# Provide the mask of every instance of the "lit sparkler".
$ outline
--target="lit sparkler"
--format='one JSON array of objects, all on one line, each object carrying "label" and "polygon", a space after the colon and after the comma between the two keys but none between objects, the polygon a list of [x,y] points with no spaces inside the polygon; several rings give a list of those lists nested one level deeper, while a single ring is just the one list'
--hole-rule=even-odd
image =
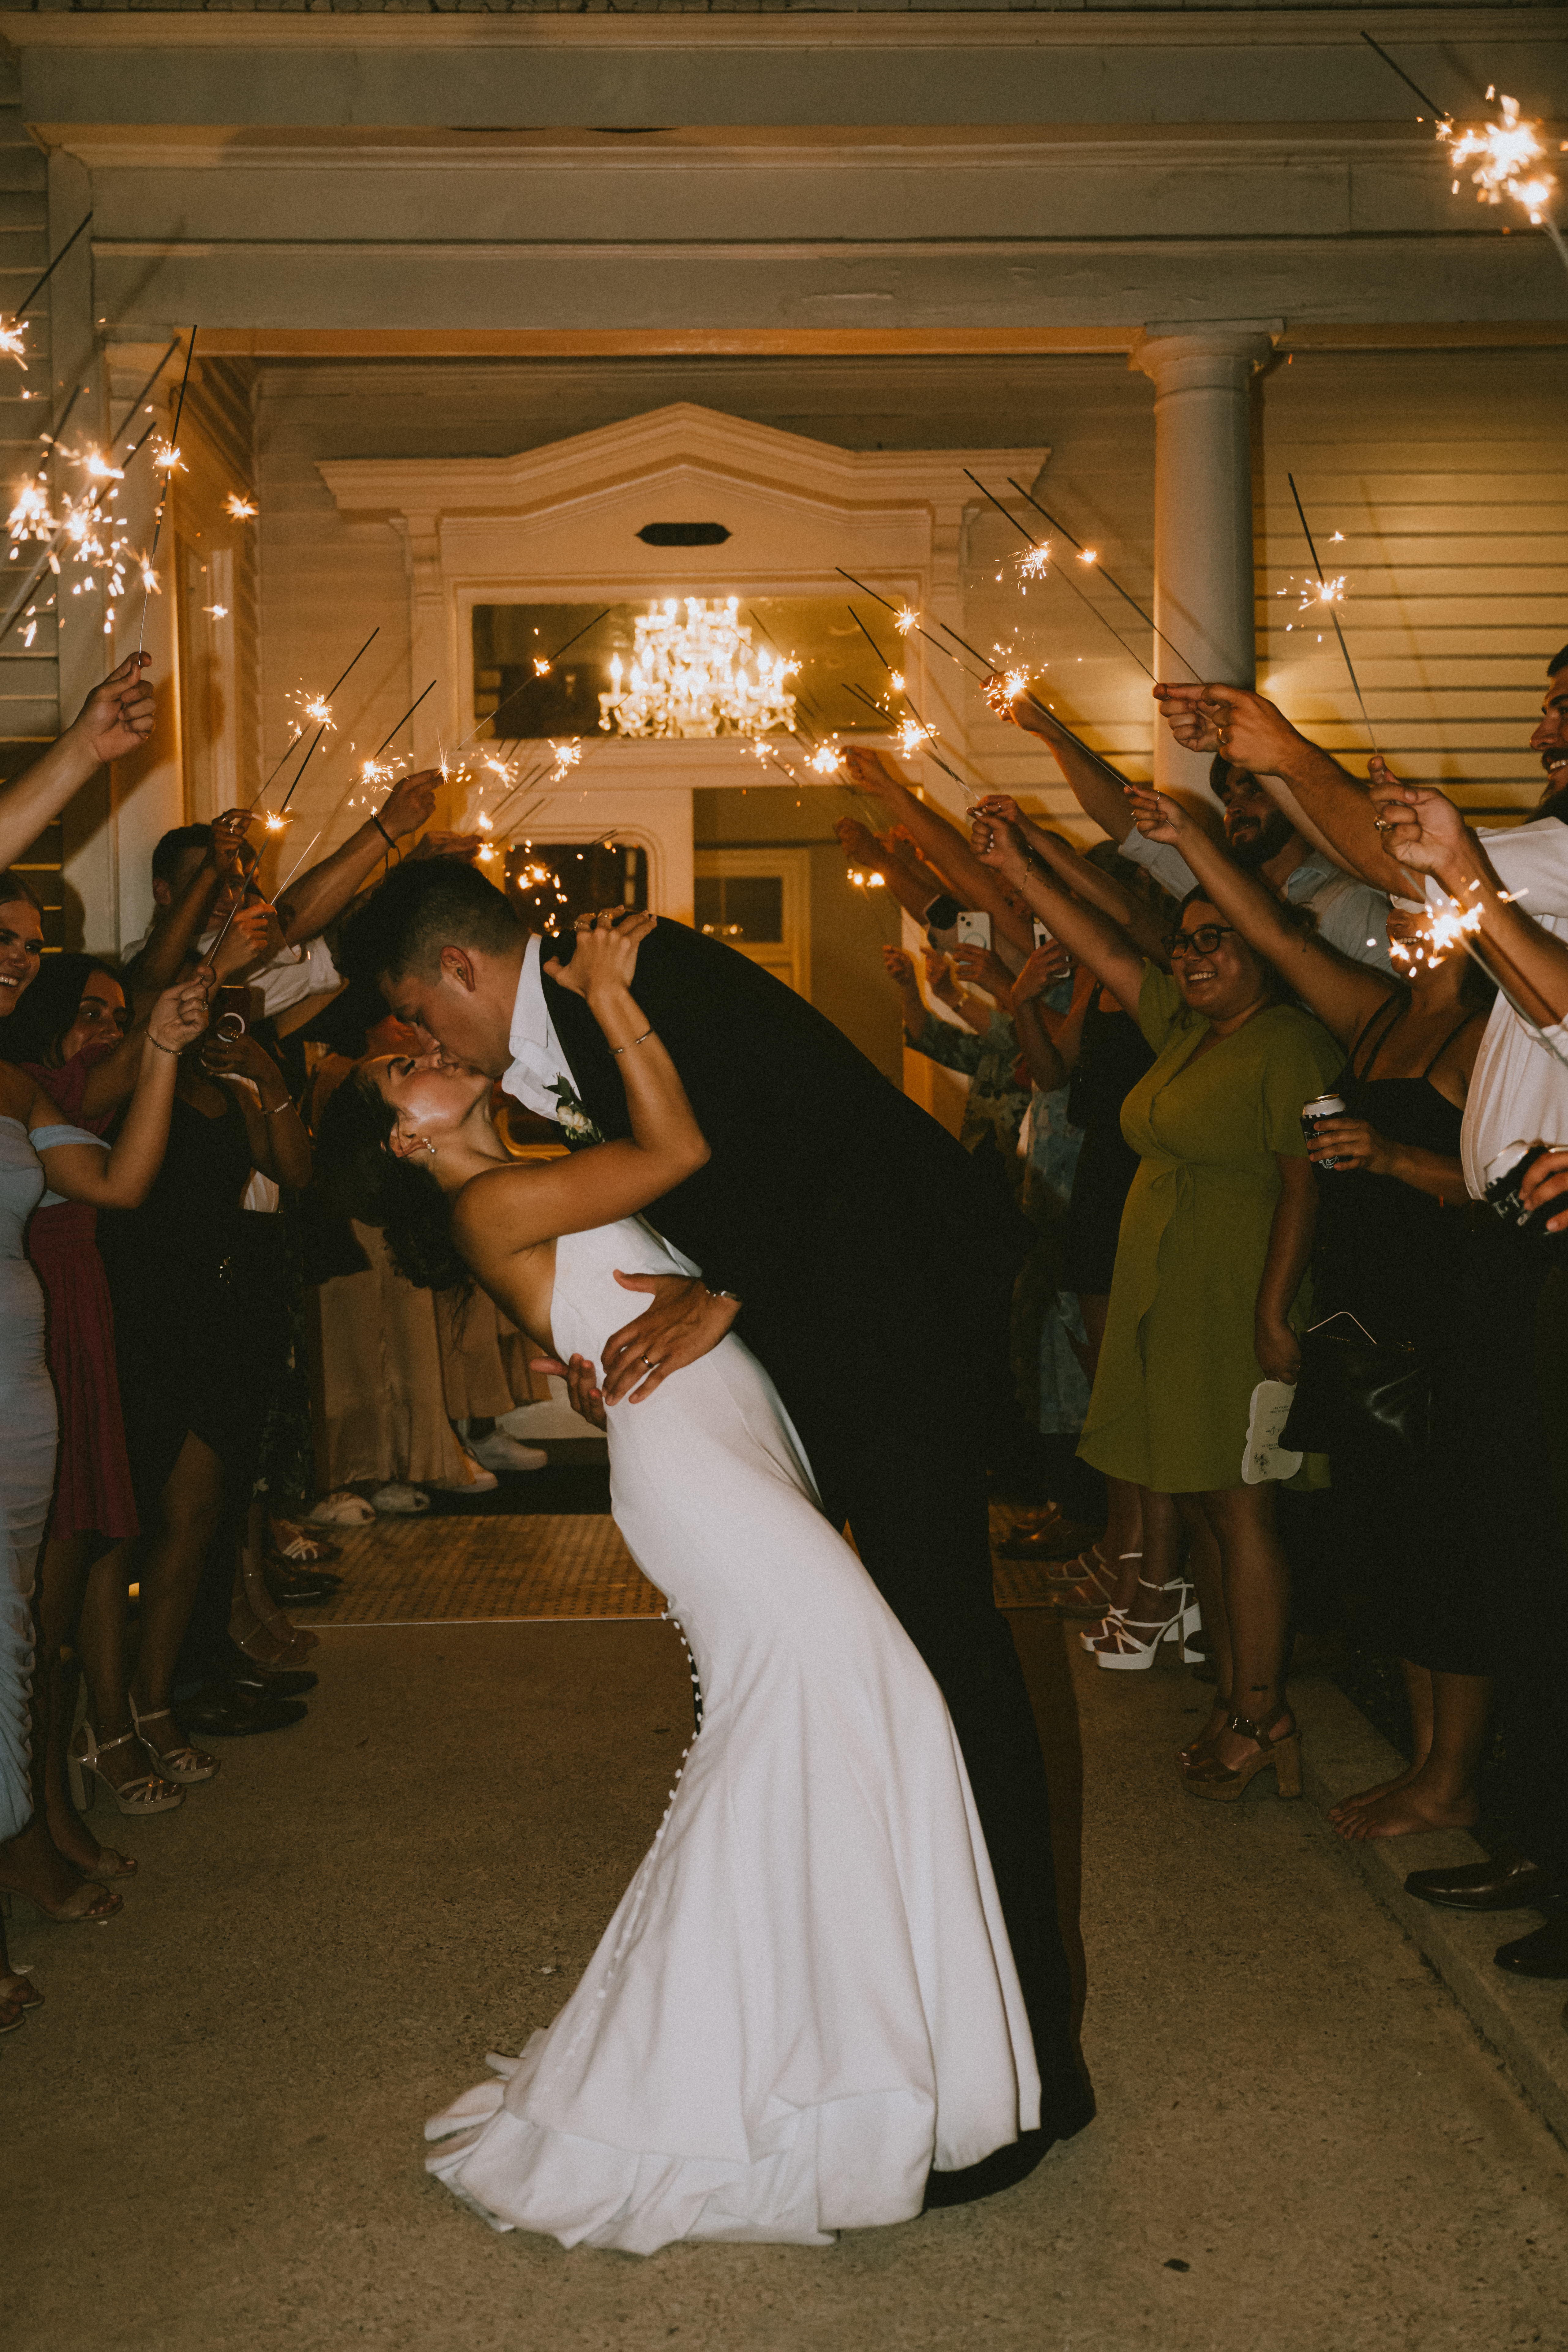
[{"label": "lit sparkler", "polygon": [[919,627],[919,613],[907,605],[896,611],[893,617],[895,628],[902,637],[911,630]]},{"label": "lit sparkler", "polygon": [[1014,478],[1008,477],[1008,483],[1053,529],[1060,533],[1075,550],[1081,562],[1099,568],[1100,577],[1138,615],[1179,660],[1195,681],[1201,682],[1200,675],[1184,655],[1153,621],[1152,615],[1109,571],[1099,565],[1098,551],[1085,546],[1027,489]]},{"label": "lit sparkler", "polygon": [[[30,645],[37,632],[37,606],[30,601],[46,571],[60,580],[63,571],[62,555],[88,576],[72,586],[72,595],[104,590],[110,604],[123,592],[126,540],[115,518],[105,510],[118,496],[117,488],[104,489],[103,481],[120,481],[155,427],[151,424],[128,446],[119,467],[110,466],[96,488],[81,500],[64,495],[59,514],[40,518],[37,537],[45,550],[0,624],[0,642],[21,616],[29,624],[26,642]],[[86,386],[79,385],[71,394],[54,433],[41,435],[47,454],[37,477],[41,482],[50,455],[68,455],[58,447],[68,418]],[[146,396],[179,344],[174,337],[130,406],[129,420],[138,417]],[[112,615],[104,622],[106,635],[112,631]],[[51,595],[44,609],[56,602]]]},{"label": "lit sparkler", "polygon": [[[279,805],[281,810],[285,810],[315,751],[331,722],[331,700],[380,632],[377,625],[343,671],[324,696],[315,698],[303,706],[308,715],[318,718],[317,730]],[[325,717],[319,716],[324,710]]]},{"label": "lit sparkler", "polygon": [[1343,601],[1345,577],[1342,575],[1332,579],[1308,579],[1301,589],[1299,611],[1315,611]]},{"label": "lit sparkler", "polygon": [[[1563,238],[1545,216],[1544,208],[1558,184],[1552,173],[1536,171],[1529,179],[1522,175],[1547,155],[1535,121],[1521,119],[1518,101],[1508,95],[1499,96],[1493,85],[1487,89],[1488,101],[1496,100],[1502,119],[1477,128],[1466,126],[1456,136],[1450,121],[1439,124],[1436,135],[1440,142],[1451,141],[1450,160],[1457,169],[1475,158],[1480,159],[1468,177],[1479,192],[1478,201],[1497,207],[1505,194],[1521,205],[1532,226],[1546,227],[1561,247]],[[1453,178],[1452,193],[1459,192],[1459,177]]]},{"label": "lit sparkler", "polygon": [[[163,471],[163,481],[155,515],[153,539],[143,576],[155,568],[157,552],[174,472],[180,467],[178,436],[198,327],[193,324],[189,338],[172,431],[161,448],[155,451],[153,464]],[[144,596],[138,641],[138,653],[142,649],[149,598]]]},{"label": "lit sparkler", "polygon": [[237,520],[247,520],[257,518],[259,509],[255,502],[240,494],[231,492],[225,500],[226,510],[231,519]]},{"label": "lit sparkler", "polygon": [[[1318,600],[1325,605],[1352,684],[1371,745],[1375,751],[1375,737],[1334,605],[1335,599],[1331,594]],[[1329,583],[1315,546],[1293,475],[1288,474],[1287,478],[1312,562],[1318,575],[1315,585],[1321,590],[1332,584],[1342,590],[1343,583]]]},{"label": "lit sparkler", "polygon": [[[1113,635],[1121,650],[1129,655],[1153,682],[1154,673],[1135,651],[1122,640],[1110,621],[1065,572],[1058,574],[1094,615]],[[964,472],[994,507],[1000,512],[1028,543],[1031,550],[1038,551],[1042,556],[1048,555],[1048,545],[1042,545],[969,468],[965,467]],[[1008,478],[1011,486],[1016,488],[1017,485]],[[1079,542],[1073,541],[1076,549]]]}]

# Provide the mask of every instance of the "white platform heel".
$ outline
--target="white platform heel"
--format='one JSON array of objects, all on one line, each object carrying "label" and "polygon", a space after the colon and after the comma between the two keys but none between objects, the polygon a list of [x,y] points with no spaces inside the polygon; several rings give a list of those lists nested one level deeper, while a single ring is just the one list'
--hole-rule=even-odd
[{"label": "white platform heel", "polygon": [[1086,1643],[1102,1669],[1119,1672],[1144,1671],[1152,1665],[1157,1650],[1166,1642],[1177,1643],[1182,1664],[1196,1664],[1204,1654],[1193,1645],[1193,1638],[1201,1628],[1201,1613],[1193,1587],[1179,1576],[1162,1585],[1152,1585],[1140,1579],[1140,1590],[1176,1595],[1175,1604],[1168,1617],[1144,1622],[1126,1613],[1108,1622],[1102,1633]]}]

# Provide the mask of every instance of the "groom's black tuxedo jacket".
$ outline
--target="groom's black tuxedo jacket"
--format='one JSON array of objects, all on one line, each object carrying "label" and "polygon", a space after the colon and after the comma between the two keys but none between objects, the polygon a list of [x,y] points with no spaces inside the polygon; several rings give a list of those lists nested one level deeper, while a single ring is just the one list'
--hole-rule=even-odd
[{"label": "groom's black tuxedo jacket", "polygon": [[[953,1138],[888,1081],[837,1028],[792,991],[733,949],[664,919],[639,950],[634,992],[678,1067],[712,1154],[704,1170],[648,1207],[647,1220],[699,1265],[710,1286],[735,1290],[745,1303],[740,1328],[796,1412],[809,1394],[837,1397],[852,1383],[896,1375],[907,1389],[910,1349],[956,1388],[964,1357],[995,1341],[996,1318],[1016,1263],[1016,1234],[998,1228],[996,1202]],[[546,1003],[585,1108],[606,1138],[631,1131],[618,1068],[584,998],[543,976]],[[544,954],[570,953],[571,941],[545,941]]]}]

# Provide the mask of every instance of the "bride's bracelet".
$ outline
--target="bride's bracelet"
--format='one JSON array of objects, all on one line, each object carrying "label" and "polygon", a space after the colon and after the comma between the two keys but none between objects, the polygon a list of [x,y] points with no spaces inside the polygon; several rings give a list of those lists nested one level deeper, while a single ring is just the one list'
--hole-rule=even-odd
[{"label": "bride's bracelet", "polygon": [[148,1030],[145,1034],[146,1042],[164,1053],[179,1058],[184,1048],[166,1045]]},{"label": "bride's bracelet", "polygon": [[655,1035],[652,1026],[621,1047],[613,1047],[609,1049],[613,1055],[619,1056]]}]

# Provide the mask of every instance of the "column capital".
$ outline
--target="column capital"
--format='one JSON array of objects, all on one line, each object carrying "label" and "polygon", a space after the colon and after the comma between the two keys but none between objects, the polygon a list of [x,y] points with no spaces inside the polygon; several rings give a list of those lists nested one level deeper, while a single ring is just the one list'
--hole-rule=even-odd
[{"label": "column capital", "polygon": [[1151,376],[1160,393],[1242,383],[1268,361],[1286,330],[1283,319],[1149,323],[1138,334],[1129,352],[1129,367]]}]

